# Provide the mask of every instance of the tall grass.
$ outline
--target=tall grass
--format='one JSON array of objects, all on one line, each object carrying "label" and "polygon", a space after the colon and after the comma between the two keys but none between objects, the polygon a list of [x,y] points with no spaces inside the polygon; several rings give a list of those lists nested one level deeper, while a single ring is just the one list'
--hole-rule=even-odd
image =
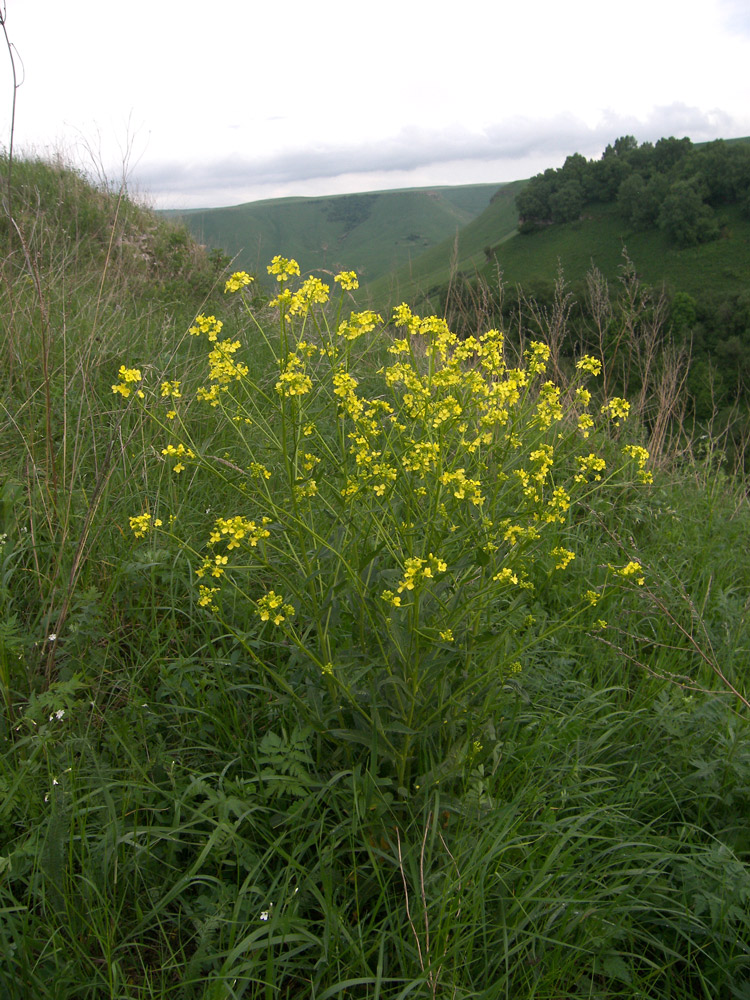
[{"label": "tall grass", "polygon": [[[0,453],[0,679],[3,699],[0,795],[0,987],[8,998],[177,998],[618,997],[743,999],[750,983],[749,746],[747,731],[747,505],[743,483],[727,477],[713,458],[665,461],[650,480],[639,422],[603,415],[596,385],[560,361],[560,416],[545,417],[546,350],[528,345],[525,359],[500,354],[496,335],[474,344],[454,341],[444,324],[400,310],[401,329],[361,320],[343,278],[330,303],[314,302],[316,282],[297,282],[291,262],[276,261],[279,301],[262,307],[238,278],[232,296],[212,294],[212,264],[184,237],[114,192],[96,191],[62,167],[22,162],[13,204],[26,249],[15,236],[2,273],[6,369]],[[494,385],[518,389],[488,439],[474,443]]]}]

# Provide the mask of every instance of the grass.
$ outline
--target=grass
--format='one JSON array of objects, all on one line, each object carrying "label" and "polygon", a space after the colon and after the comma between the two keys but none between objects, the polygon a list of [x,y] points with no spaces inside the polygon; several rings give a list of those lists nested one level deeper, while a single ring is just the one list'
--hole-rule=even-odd
[{"label": "grass", "polygon": [[455,233],[483,210],[499,185],[477,185],[413,189],[313,198],[290,198],[270,200],[227,208],[164,213],[184,222],[196,239],[237,255],[235,265],[256,274],[264,274],[266,264],[273,254],[299,255],[310,269],[334,272],[346,267],[355,268],[365,281],[372,281],[417,257],[430,247]]},{"label": "grass", "polygon": [[[525,293],[550,301],[561,265],[570,289],[578,296],[584,293],[586,276],[595,266],[609,282],[617,281],[625,248],[643,282],[656,288],[665,287],[669,293],[686,292],[700,301],[718,303],[745,288],[750,259],[750,224],[733,205],[718,211],[722,236],[716,241],[696,247],[677,249],[658,230],[636,231],[624,224],[614,204],[587,205],[581,220],[553,226],[523,236],[516,231],[517,220],[508,213],[507,220],[495,219],[500,209],[493,205],[461,231],[459,238],[460,253],[456,262],[447,243],[413,262],[408,275],[403,269],[394,276],[393,285],[409,301],[435,306],[458,271],[470,280],[478,277],[494,286],[500,273],[506,288],[522,287]],[[491,261],[483,251],[485,244],[493,250]],[[386,293],[382,281],[376,287],[381,294]]]},{"label": "grass", "polygon": [[[12,209],[29,251],[8,230],[2,289],[8,363],[0,398],[0,682],[4,703],[0,769],[0,993],[10,998],[407,998],[745,998],[750,980],[750,743],[747,726],[747,484],[726,474],[713,451],[663,462],[650,486],[618,456],[644,433],[636,421],[596,428],[584,444],[567,424],[535,425],[538,397],[533,386],[512,412],[520,447],[467,451],[456,419],[439,430],[400,410],[404,393],[380,371],[402,360],[426,378],[428,349],[389,354],[405,331],[379,328],[324,356],[354,306],[348,292],[285,321],[246,291],[221,296],[224,279],[183,233],[60,166],[18,163]],[[572,497],[570,513],[503,557],[524,568],[535,589],[500,588],[482,522],[498,506],[528,529],[563,483]],[[392,405],[413,441],[440,443],[446,471],[481,481],[487,500],[480,506],[453,495],[438,478],[403,478],[411,454],[398,431],[358,423],[356,399]],[[205,558],[226,552],[207,540],[219,517],[259,518],[272,515],[271,538],[232,552],[223,574],[196,576]],[[206,380],[207,339],[187,333],[199,312],[225,321],[220,339],[241,341],[229,382]],[[515,480],[544,442],[555,448],[554,477],[524,509]],[[449,565],[402,593],[404,612],[378,597],[406,580],[407,559],[432,551]],[[573,483],[580,448],[607,458],[610,480]],[[459,397],[475,359],[435,365],[451,383],[434,398]],[[295,611],[277,626],[257,613],[273,588]],[[291,395],[274,389],[282,374],[309,376],[310,391]],[[600,596],[587,621],[570,616],[579,594],[593,588]],[[183,441],[196,453],[179,474],[163,448]],[[128,397],[111,392],[120,366],[140,368]],[[549,553],[558,543],[576,552],[568,570],[554,570]],[[227,384],[217,408],[196,398],[197,388]],[[644,584],[610,570],[635,560],[643,568]],[[386,472],[368,470],[387,461],[398,473],[382,495],[375,490]],[[207,581],[220,587],[216,612],[199,602]],[[128,519],[151,512],[152,528],[137,538]],[[359,483],[358,507],[346,506],[340,488]],[[355,391],[334,393],[346,371],[360,380]],[[271,480],[246,476],[251,461],[268,468]],[[342,426],[368,438],[354,453]],[[161,384],[178,380],[180,396],[161,396]],[[316,494],[303,456],[315,452]],[[455,639],[435,641],[437,620]],[[324,647],[337,673],[320,670]]]}]

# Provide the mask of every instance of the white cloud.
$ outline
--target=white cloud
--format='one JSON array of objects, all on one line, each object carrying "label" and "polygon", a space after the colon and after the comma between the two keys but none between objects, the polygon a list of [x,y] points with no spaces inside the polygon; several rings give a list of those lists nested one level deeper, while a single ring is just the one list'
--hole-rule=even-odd
[{"label": "white cloud", "polygon": [[[286,0],[283,6],[215,0],[210,7],[192,0],[133,0],[125,7],[94,0],[7,0],[7,27],[25,65],[25,81],[18,93],[17,142],[28,145],[74,147],[84,135],[100,164],[117,176],[132,136],[133,184],[151,192],[159,204],[228,204],[263,197],[374,185],[459,183],[527,176],[577,150],[592,157],[619,134],[631,133],[641,140],[682,133],[701,139],[750,133],[750,26],[746,0],[705,0],[687,15],[682,0],[631,0],[627,7],[590,0],[531,0],[515,5],[466,0],[442,16],[428,0],[361,2],[343,7],[338,0]],[[0,145],[9,130],[10,90],[8,60],[0,68]]]}]

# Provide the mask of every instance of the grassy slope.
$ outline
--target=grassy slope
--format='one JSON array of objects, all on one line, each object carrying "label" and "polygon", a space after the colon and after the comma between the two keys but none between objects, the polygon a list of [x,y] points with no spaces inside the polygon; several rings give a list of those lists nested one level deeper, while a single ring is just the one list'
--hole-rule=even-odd
[{"label": "grassy slope", "polygon": [[742,218],[735,206],[721,209],[716,213],[723,226],[721,238],[714,242],[691,248],[676,249],[659,230],[635,231],[624,224],[614,205],[587,206],[584,218],[575,222],[557,226],[526,236],[519,235],[498,248],[497,258],[507,283],[533,287],[553,283],[560,260],[567,279],[573,284],[581,282],[593,263],[610,279],[616,279],[625,247],[643,280],[654,285],[666,284],[671,290],[688,292],[700,298],[728,293],[747,283],[750,272],[750,221]]},{"label": "grassy slope", "polygon": [[335,271],[344,268],[357,270],[364,279],[372,280],[409,261],[464,226],[485,207],[499,185],[471,185],[454,188],[411,189],[321,198],[289,198],[252,203],[228,208],[200,210],[178,214],[198,240],[238,255],[237,266],[260,273],[274,254],[294,256],[305,270],[320,269]]},{"label": "grassy slope", "polygon": [[517,228],[518,214],[515,205],[515,197],[527,181],[523,180],[504,185],[496,194],[487,208],[458,232],[457,237],[453,235],[426,251],[407,266],[403,266],[369,285],[368,289],[375,301],[384,300],[392,304],[405,299],[413,299],[418,294],[446,281],[453,267],[470,273],[486,264],[485,246],[493,246],[512,237]]},{"label": "grassy slope", "polygon": [[[624,223],[614,204],[587,205],[580,221],[554,226],[524,237],[516,232],[517,215],[513,201],[526,180],[504,186],[493,203],[458,234],[458,255],[453,239],[433,248],[386,280],[375,281],[370,290],[377,301],[392,303],[403,299],[421,304],[430,291],[447,284],[454,268],[471,277],[477,273],[494,280],[498,264],[508,286],[519,284],[531,290],[551,288],[561,262],[567,280],[575,287],[594,263],[610,281],[617,278],[625,247],[644,281],[657,286],[665,283],[669,290],[687,292],[700,299],[719,299],[748,286],[750,271],[750,221],[743,218],[735,205],[716,211],[723,228],[719,241],[685,249],[674,248],[659,230],[635,231]],[[496,250],[495,260],[488,263],[484,250],[489,245]],[[745,138],[727,142],[747,142]]]}]

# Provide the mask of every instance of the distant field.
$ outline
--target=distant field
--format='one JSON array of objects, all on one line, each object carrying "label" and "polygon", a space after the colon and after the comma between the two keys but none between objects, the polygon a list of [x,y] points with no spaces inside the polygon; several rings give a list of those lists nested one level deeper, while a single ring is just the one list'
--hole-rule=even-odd
[{"label": "distant field", "polygon": [[355,269],[366,283],[410,263],[430,248],[455,235],[485,209],[500,186],[496,183],[464,186],[389,191],[331,197],[278,199],[225,208],[163,213],[184,222],[198,241],[211,247],[218,247],[237,257],[237,266],[252,272],[261,272],[274,254],[296,257],[305,271]]}]

